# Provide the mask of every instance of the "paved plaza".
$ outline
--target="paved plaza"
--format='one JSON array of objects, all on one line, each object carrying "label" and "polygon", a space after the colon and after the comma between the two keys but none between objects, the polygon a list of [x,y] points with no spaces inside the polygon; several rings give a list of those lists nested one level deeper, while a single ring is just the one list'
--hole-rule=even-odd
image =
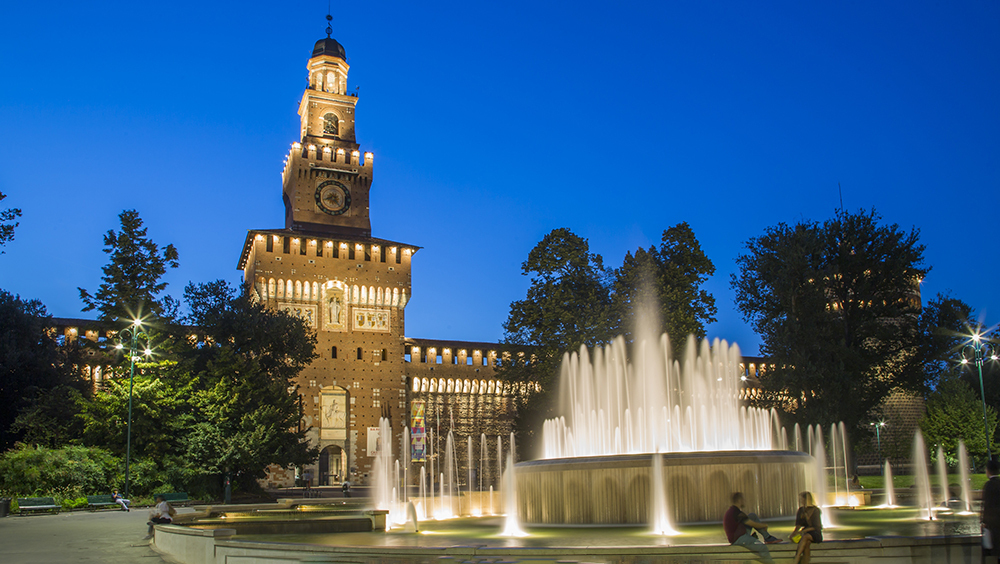
[{"label": "paved plaza", "polygon": [[164,562],[143,538],[147,532],[148,508],[137,508],[130,512],[112,510],[63,512],[57,515],[12,515],[0,519],[0,562],[7,564],[97,562],[113,564],[122,563],[140,563],[159,564]]}]

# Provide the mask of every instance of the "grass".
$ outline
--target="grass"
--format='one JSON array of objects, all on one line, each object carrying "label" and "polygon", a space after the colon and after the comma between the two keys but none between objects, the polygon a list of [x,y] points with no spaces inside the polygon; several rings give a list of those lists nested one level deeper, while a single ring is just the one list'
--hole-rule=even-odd
[{"label": "grass", "polygon": [[[884,488],[884,476],[860,476],[859,478],[862,485],[865,489],[880,489]],[[892,480],[894,488],[899,489],[912,487],[915,482],[915,476],[911,475],[894,475]],[[982,488],[987,479],[985,474],[970,474],[971,489],[977,490]],[[960,479],[958,474],[948,474],[948,481],[949,485],[960,486]],[[935,473],[929,476],[931,486],[936,487],[939,483],[939,478]]]}]

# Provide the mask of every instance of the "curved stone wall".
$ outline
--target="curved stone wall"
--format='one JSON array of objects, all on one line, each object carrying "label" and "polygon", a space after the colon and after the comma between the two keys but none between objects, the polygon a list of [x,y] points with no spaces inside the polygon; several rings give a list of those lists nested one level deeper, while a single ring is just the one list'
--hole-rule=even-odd
[{"label": "curved stone wall", "polygon": [[[798,506],[797,493],[806,490],[812,491],[815,477],[815,459],[808,454],[788,451],[724,451],[661,454],[668,509],[673,523],[698,522],[719,522],[730,504],[730,495],[737,490],[745,494],[747,512],[756,512],[761,519],[793,515]],[[649,521],[652,486],[652,454],[643,454],[537,460],[516,464],[518,515],[524,523],[559,525],[607,524],[643,524]]]}]

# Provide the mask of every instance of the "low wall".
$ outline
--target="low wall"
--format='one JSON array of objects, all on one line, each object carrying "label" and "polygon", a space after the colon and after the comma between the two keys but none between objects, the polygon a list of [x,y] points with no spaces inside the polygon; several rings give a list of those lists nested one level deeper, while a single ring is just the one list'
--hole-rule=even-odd
[{"label": "low wall", "polygon": [[[456,546],[448,547],[362,547],[289,544],[233,539],[234,531],[230,529],[199,530],[175,525],[158,525],[153,547],[166,561],[178,564],[286,564],[298,562],[329,562],[367,564],[457,564],[488,561],[509,564],[520,562],[531,564],[570,564],[576,562],[608,564],[738,564],[758,562],[747,549],[726,545],[707,545],[648,547],[592,547],[540,548]],[[978,536],[958,537],[895,537],[823,542],[812,547],[812,561],[817,564],[978,564],[981,560],[981,542]],[[772,557],[778,562],[790,562],[794,556],[795,544],[769,545]]]}]

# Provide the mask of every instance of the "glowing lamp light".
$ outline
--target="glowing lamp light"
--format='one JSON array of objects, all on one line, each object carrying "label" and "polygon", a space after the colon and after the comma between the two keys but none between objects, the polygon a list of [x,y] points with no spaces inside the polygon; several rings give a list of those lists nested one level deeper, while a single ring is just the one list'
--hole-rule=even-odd
[{"label": "glowing lamp light", "polygon": [[147,347],[144,351],[144,354],[148,356],[152,354],[152,350],[148,348]]},{"label": "glowing lamp light", "polygon": [[364,155],[366,162],[370,162],[373,158],[373,153],[371,152],[366,152]]},{"label": "glowing lamp light", "polygon": [[312,144],[311,143],[308,147],[309,151],[314,151],[316,150],[316,146]]},{"label": "glowing lamp light", "polygon": [[361,153],[357,150],[355,150],[351,152],[353,157],[358,157],[360,154]]},{"label": "glowing lamp light", "polygon": [[323,151],[325,153],[329,153],[331,152],[331,148],[328,146],[324,146]]},{"label": "glowing lamp light", "polygon": [[116,344],[115,349],[117,350],[121,350],[123,349],[123,345],[120,343],[118,344]]},{"label": "glowing lamp light", "polygon": [[326,244],[327,247],[331,247],[333,246],[333,242],[329,241],[327,241]]},{"label": "glowing lamp light", "polygon": [[341,155],[345,154],[345,150],[342,148],[338,148],[337,153]]},{"label": "glowing lamp light", "polygon": [[258,241],[262,241],[264,238],[263,236],[258,234],[256,237],[257,242]]},{"label": "glowing lamp light", "polygon": [[300,149],[301,147],[301,143],[297,142],[293,142],[292,147],[295,149]]}]

